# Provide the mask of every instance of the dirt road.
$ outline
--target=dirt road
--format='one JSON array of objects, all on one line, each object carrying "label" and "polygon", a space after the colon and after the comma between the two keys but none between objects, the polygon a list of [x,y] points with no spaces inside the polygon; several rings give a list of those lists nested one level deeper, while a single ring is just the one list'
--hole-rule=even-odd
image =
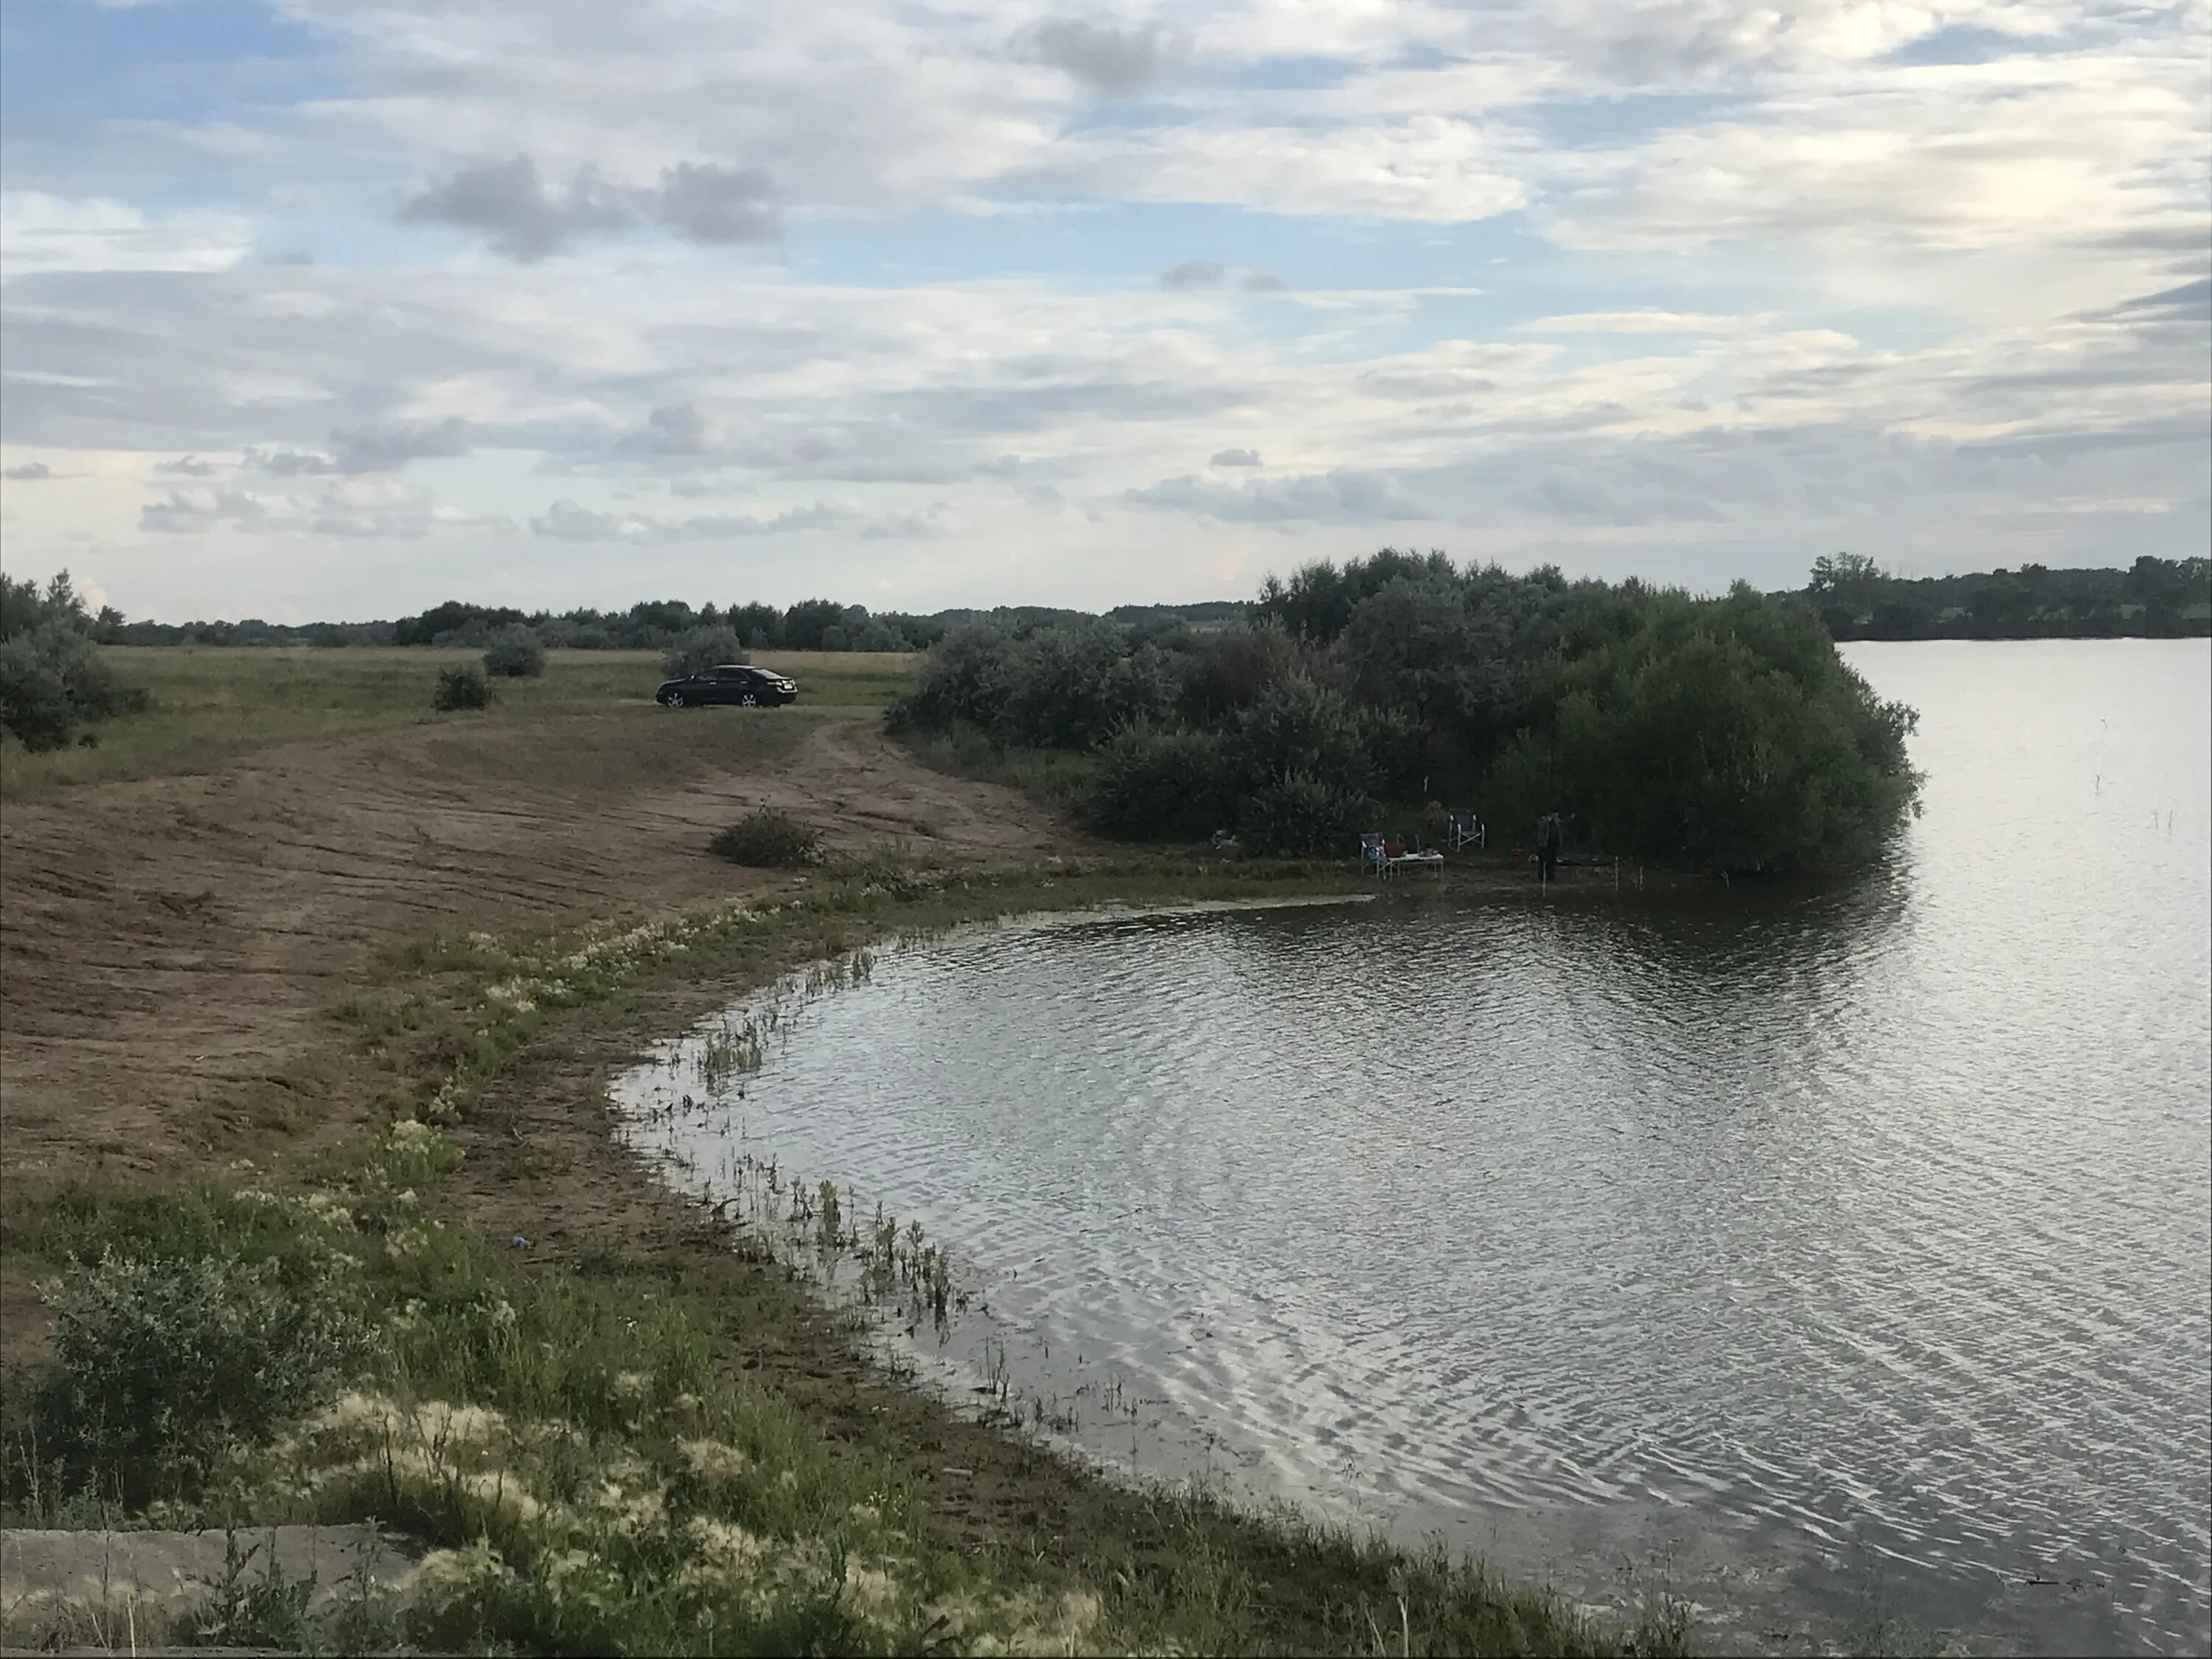
[{"label": "dirt road", "polygon": [[766,879],[704,855],[710,832],[755,805],[776,805],[811,821],[843,851],[905,847],[945,862],[1053,850],[1063,835],[1024,796],[927,771],[882,738],[871,714],[623,708],[525,723],[441,723],[372,737],[261,750],[209,775],[82,786],[0,817],[0,1177],[10,1184],[94,1170],[173,1175],[248,1154],[275,1134],[348,1126],[366,1109],[329,1015],[384,948],[442,931],[553,924],[582,915],[646,912],[738,891]]}]

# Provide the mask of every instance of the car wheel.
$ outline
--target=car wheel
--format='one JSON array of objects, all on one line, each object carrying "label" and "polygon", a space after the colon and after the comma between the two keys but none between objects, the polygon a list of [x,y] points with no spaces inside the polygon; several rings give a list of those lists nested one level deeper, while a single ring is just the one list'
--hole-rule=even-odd
[{"label": "car wheel", "polygon": [[757,706],[758,700],[757,694],[750,690],[739,694],[738,700],[738,705],[742,707],[752,707]]},{"label": "car wheel", "polygon": [[682,692],[670,692],[665,699],[665,706],[672,709],[681,709],[684,705],[684,700]]}]

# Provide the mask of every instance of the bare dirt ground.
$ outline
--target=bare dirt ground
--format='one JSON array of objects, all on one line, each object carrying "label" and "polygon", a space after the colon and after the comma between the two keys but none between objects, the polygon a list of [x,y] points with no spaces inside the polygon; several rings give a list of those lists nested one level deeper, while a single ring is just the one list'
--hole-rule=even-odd
[{"label": "bare dirt ground", "polygon": [[704,855],[708,836],[753,805],[775,805],[811,821],[846,851],[905,847],[941,862],[1033,855],[1064,838],[1036,803],[1010,791],[929,772],[883,738],[868,713],[621,709],[527,724],[441,724],[358,738],[263,750],[207,775],[82,786],[0,816],[0,1172],[9,1184],[93,1171],[170,1176],[240,1156],[272,1133],[349,1126],[362,1108],[333,1048],[330,1013],[384,948],[441,932],[555,924],[576,916],[657,910],[744,890],[769,879]]}]

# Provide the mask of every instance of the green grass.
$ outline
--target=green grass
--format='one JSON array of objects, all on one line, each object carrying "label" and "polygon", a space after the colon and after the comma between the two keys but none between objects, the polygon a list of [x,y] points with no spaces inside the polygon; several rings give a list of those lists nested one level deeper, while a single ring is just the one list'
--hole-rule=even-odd
[{"label": "green grass", "polygon": [[[70,1461],[71,1424],[38,1420],[35,1390],[15,1388],[5,1496],[11,1522],[46,1525],[98,1509],[103,1492],[161,1493],[123,1524],[240,1526],[370,1518],[398,1523],[437,1550],[408,1596],[346,1614],[366,1622],[348,1634],[293,1621],[282,1645],[514,1651],[1031,1651],[1600,1653],[1680,1650],[1680,1604],[1662,1601],[1635,1631],[1595,1622],[1550,1592],[1503,1583],[1474,1563],[1317,1525],[1290,1510],[1248,1513],[1203,1492],[1100,1482],[1010,1431],[970,1423],[876,1373],[765,1242],[641,1187],[633,1209],[548,1248],[569,1193],[558,1171],[574,1147],[605,1146],[603,1073],[650,1030],[825,953],[1039,908],[1304,896],[1343,889],[1340,869],[1139,861],[970,876],[892,864],[837,867],[786,892],[641,924],[561,935],[452,938],[404,951],[345,1016],[361,1035],[361,1061],[391,1077],[395,1120],[281,1176],[252,1169],[175,1189],[87,1182],[17,1197],[0,1217],[0,1244],[52,1271],[100,1273],[100,1257],[187,1263],[225,1256],[258,1296],[274,1283],[333,1294],[380,1335],[343,1396],[307,1400],[276,1437],[124,1478]],[[235,1593],[184,1633],[275,1633]],[[506,1249],[509,1213],[541,1236],[532,1252]],[[198,1339],[200,1365],[227,1364],[218,1339]],[[262,1599],[291,1620],[281,1585]]]},{"label": "green grass", "polygon": [[[207,771],[239,755],[279,744],[342,737],[432,721],[515,720],[550,712],[573,713],[647,701],[661,678],[659,653],[551,651],[543,678],[496,680],[496,702],[483,714],[440,715],[432,711],[432,691],[441,669],[481,659],[480,652],[420,648],[110,647],[102,653],[129,684],[149,693],[149,708],[96,727],[97,745],[33,755],[11,738],[0,741],[0,799],[28,799],[78,783]],[[903,653],[766,653],[761,660],[799,680],[801,711],[811,708],[879,709],[911,684],[914,658]]]},{"label": "green grass", "polygon": [[1068,750],[1003,744],[975,726],[959,724],[950,727],[902,732],[897,739],[920,763],[944,774],[1020,790],[1056,811],[1073,812],[1097,768],[1095,756]]}]

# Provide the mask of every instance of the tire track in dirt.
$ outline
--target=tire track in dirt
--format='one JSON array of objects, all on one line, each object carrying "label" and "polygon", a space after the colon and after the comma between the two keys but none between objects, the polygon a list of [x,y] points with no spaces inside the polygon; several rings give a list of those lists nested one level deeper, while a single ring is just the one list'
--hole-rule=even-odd
[{"label": "tire track in dirt", "polygon": [[1066,848],[1067,832],[1018,793],[929,772],[883,737],[870,717],[827,711],[664,713],[624,708],[532,721],[447,723],[250,754],[210,775],[84,786],[0,812],[0,1180],[13,1183],[106,1169],[163,1178],[258,1152],[274,1136],[342,1127],[368,1109],[365,1086],[349,1076],[344,1036],[328,1013],[386,948],[440,932],[562,924],[590,914],[652,912],[760,885],[769,878],[713,860],[702,850],[711,831],[756,805],[780,805],[814,824],[842,851],[904,848],[941,863],[1025,857]]}]

